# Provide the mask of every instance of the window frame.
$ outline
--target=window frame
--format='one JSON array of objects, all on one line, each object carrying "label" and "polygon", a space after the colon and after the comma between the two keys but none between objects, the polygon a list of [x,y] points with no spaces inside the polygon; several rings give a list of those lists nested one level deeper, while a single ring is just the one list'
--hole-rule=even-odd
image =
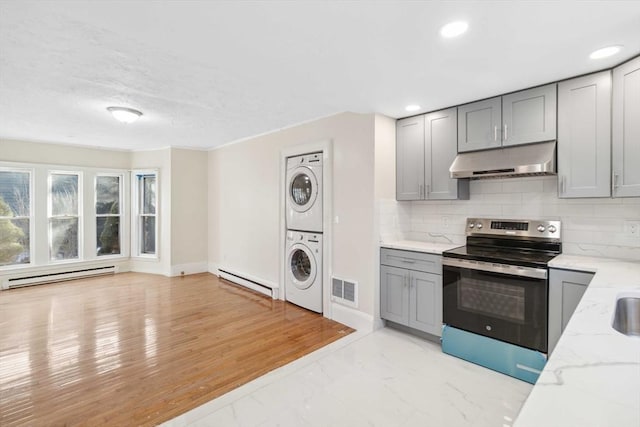
[{"label": "window frame", "polygon": [[[83,171],[72,171],[68,170],[48,169],[47,174],[47,227],[48,259],[47,264],[61,264],[79,262],[84,261],[84,230],[83,211],[84,207],[83,200]],[[76,175],[78,178],[78,189],[77,212],[77,216],[64,215],[52,216],[52,195],[51,191],[52,185],[52,175]],[[51,253],[53,236],[51,226],[51,218],[65,219],[76,218],[78,219],[77,243],[78,247],[78,256],[75,258],[71,258],[59,260],[53,259]]]},{"label": "window frame", "polygon": [[[149,170],[134,170],[131,172],[132,198],[131,241],[131,257],[153,260],[159,260],[160,244],[160,237],[159,233],[160,227],[160,217],[159,213],[160,201],[160,176],[159,171],[155,169]],[[155,214],[143,214],[142,209],[144,201],[144,189],[142,183],[141,176],[155,176],[156,185],[155,198],[156,205]],[[155,253],[141,253],[142,241],[142,217],[155,217]]]},{"label": "window frame", "polygon": [[4,270],[26,268],[34,267],[35,263],[35,216],[34,208],[35,204],[34,197],[35,193],[34,188],[34,183],[35,169],[30,167],[8,166],[0,164],[0,171],[5,172],[12,172],[29,173],[29,216],[0,217],[0,219],[27,219],[29,222],[29,263],[10,264],[0,265],[0,271]]},{"label": "window frame", "polygon": [[[126,256],[125,241],[125,232],[126,210],[124,192],[124,188],[125,181],[123,173],[111,172],[96,172],[94,175],[94,184],[93,193],[94,201],[93,208],[96,239],[95,258],[99,260],[113,258],[118,258]],[[107,218],[110,217],[119,217],[119,238],[120,254],[111,254],[99,255],[97,249],[98,242],[97,229],[97,219],[101,217]],[[98,200],[97,182],[99,177],[116,177],[119,179],[118,194],[119,198],[118,200],[119,212],[117,215],[113,214],[98,214],[96,209]]]}]

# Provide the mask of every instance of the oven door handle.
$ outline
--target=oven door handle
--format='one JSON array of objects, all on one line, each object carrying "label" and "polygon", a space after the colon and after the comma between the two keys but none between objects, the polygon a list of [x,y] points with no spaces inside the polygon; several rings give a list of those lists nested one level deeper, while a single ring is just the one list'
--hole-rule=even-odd
[{"label": "oven door handle", "polygon": [[547,269],[545,269],[510,265],[507,264],[491,263],[480,261],[474,261],[472,262],[455,258],[443,257],[442,264],[446,266],[461,268],[471,270],[477,270],[495,273],[504,274],[540,279],[547,279],[548,273]]}]

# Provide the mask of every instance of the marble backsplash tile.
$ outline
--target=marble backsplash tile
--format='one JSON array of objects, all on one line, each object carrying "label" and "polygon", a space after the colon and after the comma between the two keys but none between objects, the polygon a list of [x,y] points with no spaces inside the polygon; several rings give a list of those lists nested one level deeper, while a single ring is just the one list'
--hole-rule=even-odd
[{"label": "marble backsplash tile", "polygon": [[[394,220],[403,225],[395,232],[411,240],[465,244],[465,221],[469,217],[483,217],[537,219],[560,219],[563,226],[563,252],[569,254],[599,256],[636,260],[640,260],[640,237],[634,237],[625,232],[625,221],[640,221],[640,198],[616,198],[558,199],[557,194],[557,177],[532,177],[471,181],[469,201],[431,201],[409,202],[383,201],[385,215],[380,215],[385,224],[383,228],[388,236],[393,234]],[[404,222],[407,211],[409,215],[408,229]]]}]

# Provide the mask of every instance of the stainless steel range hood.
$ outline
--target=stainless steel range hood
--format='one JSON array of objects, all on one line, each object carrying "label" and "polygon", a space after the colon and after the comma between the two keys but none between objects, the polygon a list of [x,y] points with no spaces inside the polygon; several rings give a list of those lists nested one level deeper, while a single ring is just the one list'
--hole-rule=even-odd
[{"label": "stainless steel range hood", "polygon": [[550,141],[541,143],[481,151],[462,153],[458,154],[450,168],[450,178],[468,178],[475,179],[543,175],[556,175],[556,141]]}]

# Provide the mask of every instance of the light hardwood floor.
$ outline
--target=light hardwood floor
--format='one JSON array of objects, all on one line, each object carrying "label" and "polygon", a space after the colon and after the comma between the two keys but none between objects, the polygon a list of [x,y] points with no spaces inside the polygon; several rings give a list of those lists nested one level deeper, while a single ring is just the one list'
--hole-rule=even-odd
[{"label": "light hardwood floor", "polygon": [[84,425],[99,426],[157,425],[338,339],[351,332],[350,328],[288,303],[278,301],[236,286],[207,273],[177,278],[135,273],[125,273],[117,275],[0,292],[0,426]]}]

